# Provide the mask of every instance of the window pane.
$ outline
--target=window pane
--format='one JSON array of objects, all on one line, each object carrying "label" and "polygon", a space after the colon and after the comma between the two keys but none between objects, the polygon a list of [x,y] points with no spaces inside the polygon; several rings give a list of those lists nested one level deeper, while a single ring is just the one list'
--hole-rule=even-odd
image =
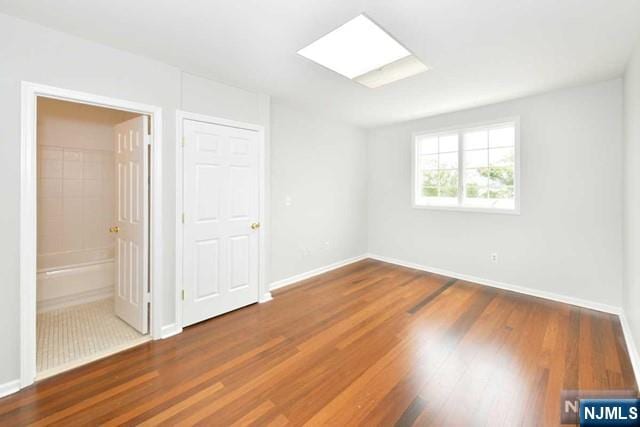
[{"label": "window pane", "polygon": [[471,151],[464,151],[464,164],[465,168],[471,168],[484,167],[488,166],[488,150],[475,150]]},{"label": "window pane", "polygon": [[458,152],[458,137],[457,133],[452,135],[440,136],[439,139],[439,150],[441,153],[448,152]]},{"label": "window pane", "polygon": [[515,209],[515,199],[513,196],[512,198],[506,199],[489,199],[492,203],[490,207],[497,209],[499,209],[510,210]]},{"label": "window pane", "polygon": [[432,154],[438,152],[438,137],[424,137],[419,139],[420,154]]},{"label": "window pane", "polygon": [[428,197],[437,197],[438,195],[438,188],[436,187],[428,187],[424,186],[422,192],[423,196]]},{"label": "window pane", "polygon": [[438,156],[439,155],[435,154],[434,155],[430,155],[424,156],[421,157],[421,169],[424,170],[430,170],[437,169],[438,167]]},{"label": "window pane", "polygon": [[439,154],[439,169],[458,169],[458,152],[453,153]]},{"label": "window pane", "polygon": [[450,171],[439,171],[439,187],[449,187],[456,188],[456,194],[457,196],[458,178],[458,170],[452,170]]},{"label": "window pane", "polygon": [[443,197],[457,197],[458,193],[458,188],[457,186],[455,187],[442,187],[440,190],[440,196]]},{"label": "window pane", "polygon": [[464,138],[464,150],[480,149],[487,148],[488,131],[484,130],[474,131],[465,133]]},{"label": "window pane", "polygon": [[515,144],[515,129],[512,125],[508,127],[493,129],[490,131],[489,140],[489,147],[513,147]]},{"label": "window pane", "polygon": [[423,186],[428,187],[438,187],[440,184],[440,175],[439,171],[435,170],[433,171],[425,171],[423,174]]},{"label": "window pane", "polygon": [[489,187],[493,188],[497,188],[505,186],[514,186],[514,175],[512,167],[490,167],[483,171],[487,175],[489,179]]},{"label": "window pane", "polygon": [[484,187],[488,186],[488,174],[486,168],[481,169],[469,169],[465,170],[465,184],[469,184],[472,183]]},{"label": "window pane", "polygon": [[514,197],[514,187],[512,186],[505,186],[499,189],[489,189],[489,192],[488,197],[492,199],[513,199]]},{"label": "window pane", "polygon": [[464,182],[465,190],[465,197],[471,198],[486,197],[487,192],[488,178],[488,174],[486,169],[469,169],[465,171],[465,178]]},{"label": "window pane", "polygon": [[422,197],[422,201],[432,205],[445,206],[456,205],[457,201],[459,180],[458,173],[459,162],[458,155],[458,133],[434,137],[420,137],[418,151],[420,156],[419,161],[419,173],[421,174],[417,194]]},{"label": "window pane", "polygon": [[486,198],[487,196],[488,189],[486,187],[482,187],[475,184],[465,185],[465,197],[468,198],[474,199],[479,198]]},{"label": "window pane", "polygon": [[489,165],[494,166],[513,165],[514,161],[514,148],[498,148],[494,149],[489,149]]}]

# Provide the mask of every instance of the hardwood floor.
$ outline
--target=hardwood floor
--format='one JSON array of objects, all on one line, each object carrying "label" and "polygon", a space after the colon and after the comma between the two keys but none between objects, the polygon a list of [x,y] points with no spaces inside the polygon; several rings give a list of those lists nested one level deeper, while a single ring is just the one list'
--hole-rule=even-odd
[{"label": "hardwood floor", "polygon": [[400,426],[419,425],[558,425],[560,421],[560,392],[564,389],[637,389],[620,325],[616,316],[499,290],[370,260],[365,260],[276,292],[273,302],[252,306],[188,328],[177,337],[149,343],[39,383],[0,401],[0,425],[221,425],[396,425]]}]

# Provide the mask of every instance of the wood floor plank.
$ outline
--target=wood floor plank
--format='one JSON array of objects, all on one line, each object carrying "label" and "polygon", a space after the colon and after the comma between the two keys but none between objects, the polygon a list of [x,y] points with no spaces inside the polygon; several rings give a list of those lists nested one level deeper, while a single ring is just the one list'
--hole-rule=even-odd
[{"label": "wood floor plank", "polygon": [[108,389],[101,393],[92,396],[66,408],[30,424],[33,426],[39,426],[48,425],[71,415],[84,409],[97,404],[118,394],[124,392],[142,384],[145,382],[158,377],[158,372],[154,371],[141,376],[116,387]]},{"label": "wood floor plank", "polygon": [[506,425],[559,425],[561,390],[638,390],[618,317],[372,260],[364,260],[276,291],[272,302],[250,306],[188,328],[178,336],[149,343],[55,377],[0,400],[0,425],[183,425],[288,426],[309,425]]}]

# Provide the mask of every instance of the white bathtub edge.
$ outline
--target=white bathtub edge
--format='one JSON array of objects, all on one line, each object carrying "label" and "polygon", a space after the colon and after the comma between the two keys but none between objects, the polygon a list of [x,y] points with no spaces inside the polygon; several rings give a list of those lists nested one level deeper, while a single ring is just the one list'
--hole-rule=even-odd
[{"label": "white bathtub edge", "polygon": [[113,286],[108,286],[102,288],[60,297],[47,299],[38,301],[37,306],[37,312],[44,312],[75,305],[82,304],[108,298],[113,297]]}]

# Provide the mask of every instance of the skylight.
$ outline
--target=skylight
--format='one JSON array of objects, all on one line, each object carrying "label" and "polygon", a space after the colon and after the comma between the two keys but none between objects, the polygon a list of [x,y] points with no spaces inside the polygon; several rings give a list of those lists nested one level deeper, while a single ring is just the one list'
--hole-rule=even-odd
[{"label": "skylight", "polygon": [[[394,63],[402,64],[407,61],[399,61],[412,56],[415,60],[409,61],[412,65],[410,72],[395,72],[394,75],[400,78],[384,79],[384,84],[413,75],[428,69],[405,48],[380,27],[364,15],[360,15],[302,49],[297,53],[350,79],[357,81],[369,87],[378,87],[383,80],[377,79],[376,85],[367,84],[371,79],[357,79],[360,77]],[[414,62],[418,62],[421,67],[416,67]]]}]

